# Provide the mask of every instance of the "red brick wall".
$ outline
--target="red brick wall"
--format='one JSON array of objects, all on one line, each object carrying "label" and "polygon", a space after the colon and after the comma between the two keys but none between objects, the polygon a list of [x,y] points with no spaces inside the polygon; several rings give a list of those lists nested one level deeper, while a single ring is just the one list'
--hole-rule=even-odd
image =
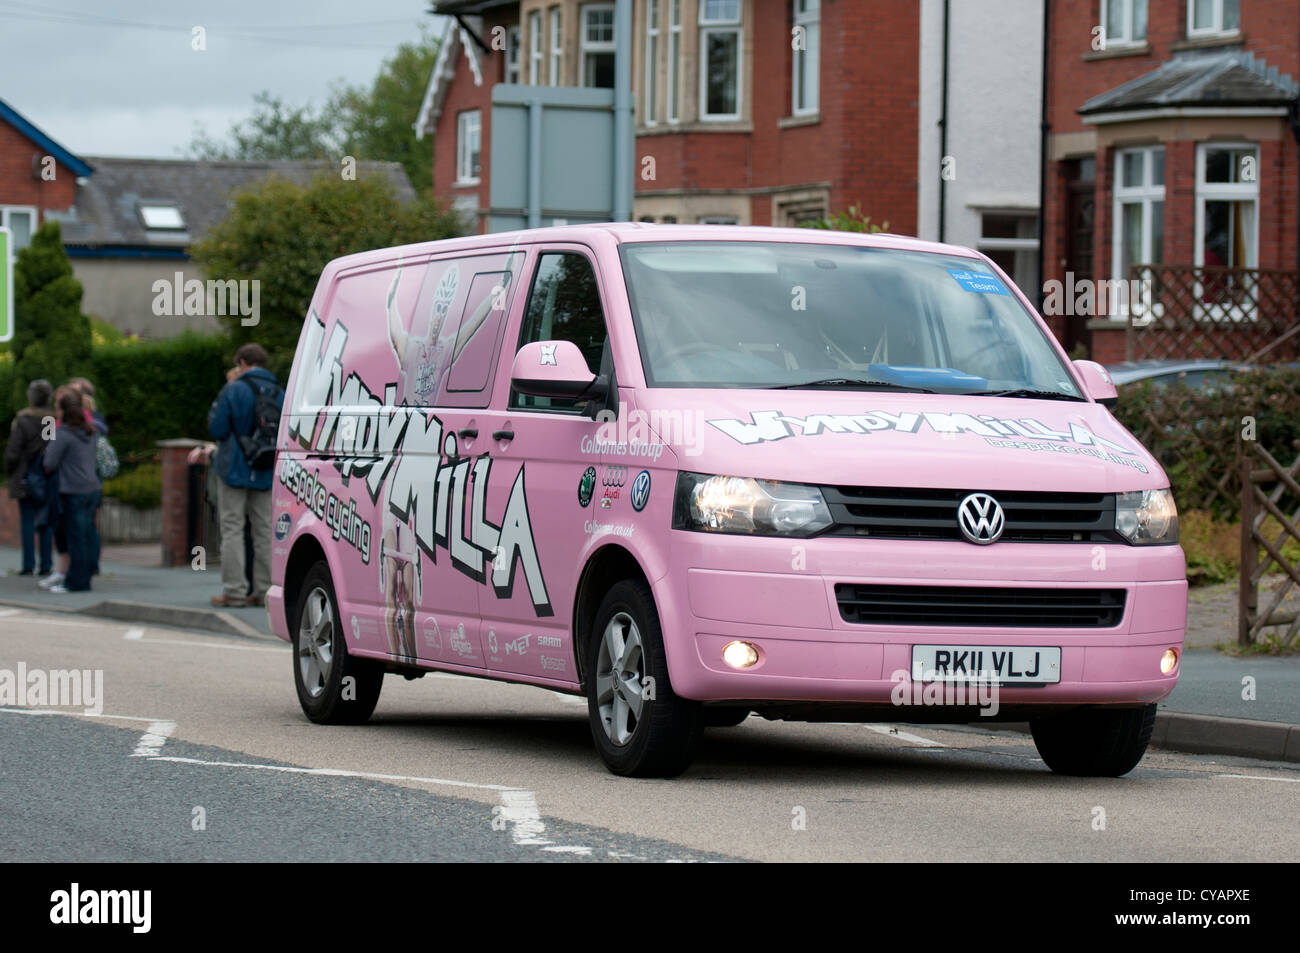
[{"label": "red brick wall", "polygon": [[64,211],[74,204],[76,191],[75,174],[62,164],[56,163],[54,181],[46,181],[33,175],[33,159],[46,153],[7,122],[0,121],[0,205],[35,206],[42,221],[47,210]]},{"label": "red brick wall", "polygon": [[20,521],[19,502],[10,498],[7,490],[0,490],[0,546],[20,547],[21,543],[20,538]]}]

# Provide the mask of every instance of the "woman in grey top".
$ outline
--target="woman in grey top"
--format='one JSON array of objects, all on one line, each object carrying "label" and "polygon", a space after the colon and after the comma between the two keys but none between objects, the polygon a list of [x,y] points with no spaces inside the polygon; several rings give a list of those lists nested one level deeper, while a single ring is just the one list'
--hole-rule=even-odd
[{"label": "woman in grey top", "polygon": [[56,403],[58,422],[54,435],[45,452],[44,467],[48,474],[57,474],[62,514],[70,558],[69,567],[64,582],[49,588],[50,592],[89,591],[94,557],[93,519],[101,484],[96,472],[96,433],[88,420],[80,394],[70,390],[60,396]]}]

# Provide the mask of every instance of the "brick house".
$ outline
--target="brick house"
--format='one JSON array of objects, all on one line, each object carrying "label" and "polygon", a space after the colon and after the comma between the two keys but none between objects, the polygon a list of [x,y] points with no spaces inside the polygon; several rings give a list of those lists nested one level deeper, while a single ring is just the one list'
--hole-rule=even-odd
[{"label": "brick house", "polygon": [[78,178],[89,176],[93,171],[90,165],[57,143],[4,101],[0,99],[0,224],[11,228],[16,251],[29,245],[31,236],[47,218],[69,212],[75,203]]},{"label": "brick house", "polygon": [[[935,0],[634,0],[632,83],[636,114],[635,219],[659,222],[790,225],[855,207],[890,230],[984,247],[1025,287],[1037,287],[1038,140],[1041,31],[1041,0],[999,0],[976,6]],[[435,195],[465,214],[474,230],[484,230],[490,205],[491,89],[495,83],[608,86],[613,82],[614,3],[573,0],[438,0],[434,10],[451,17],[416,125],[417,135],[433,137]],[[940,178],[945,154],[964,171],[954,177]],[[647,159],[653,159],[653,178],[646,178]]]},{"label": "brick house", "polygon": [[[1155,276],[1154,315],[1258,323],[1269,282],[1299,269],[1297,184],[1300,180],[1300,116],[1297,112],[1300,70],[1300,5],[1294,0],[1050,0],[1043,254],[1046,281],[1123,280],[1139,275]],[[1050,316],[1066,346],[1090,345],[1093,359],[1108,362],[1125,359],[1128,307],[1122,304],[1109,314]]]}]

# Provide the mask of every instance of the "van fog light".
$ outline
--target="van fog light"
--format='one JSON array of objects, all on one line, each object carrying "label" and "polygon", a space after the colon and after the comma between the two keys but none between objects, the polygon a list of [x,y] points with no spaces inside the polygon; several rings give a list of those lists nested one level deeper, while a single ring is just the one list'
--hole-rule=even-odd
[{"label": "van fog light", "polygon": [[1170,648],[1163,653],[1160,663],[1160,667],[1162,675],[1168,675],[1175,669],[1178,663],[1179,654],[1176,649]]},{"label": "van fog light", "polygon": [[734,669],[742,669],[750,667],[757,663],[759,656],[757,649],[753,644],[742,641],[732,641],[723,646],[722,657],[725,663]]}]

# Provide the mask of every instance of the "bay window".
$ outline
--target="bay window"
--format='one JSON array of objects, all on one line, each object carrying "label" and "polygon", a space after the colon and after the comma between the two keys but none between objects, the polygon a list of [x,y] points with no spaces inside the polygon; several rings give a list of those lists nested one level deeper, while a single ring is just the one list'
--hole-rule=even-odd
[{"label": "bay window", "polygon": [[1165,196],[1164,166],[1165,154],[1163,146],[1122,149],[1116,153],[1115,180],[1113,195],[1113,242],[1112,278],[1117,282],[1126,282],[1130,277],[1130,268],[1136,264],[1158,264],[1163,257],[1164,200]]}]

